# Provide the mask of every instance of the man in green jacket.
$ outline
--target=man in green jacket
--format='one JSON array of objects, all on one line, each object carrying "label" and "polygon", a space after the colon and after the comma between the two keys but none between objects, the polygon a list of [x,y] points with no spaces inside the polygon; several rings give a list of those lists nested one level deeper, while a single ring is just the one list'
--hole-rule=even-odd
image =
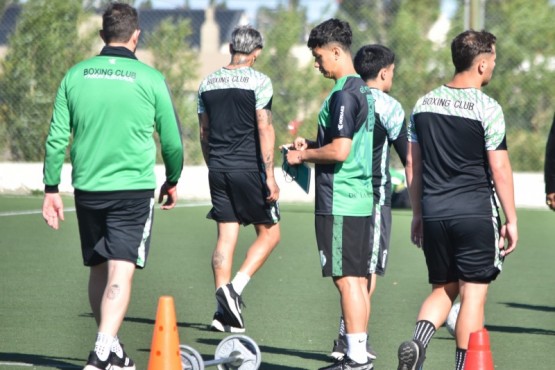
[{"label": "man in green jacket", "polygon": [[107,369],[114,367],[129,370],[135,370],[135,364],[124,352],[117,335],[129,304],[134,271],[145,267],[149,249],[154,205],[156,146],[152,136],[155,130],[160,138],[162,156],[166,167],[166,180],[160,190],[159,203],[166,199],[161,209],[170,209],[175,206],[177,198],[176,186],[183,167],[183,149],[179,124],[164,77],[160,72],[138,61],[134,54],[140,35],[137,10],[127,4],[111,3],[103,15],[103,28],[99,33],[106,44],[99,55],[79,63],[68,71],[62,81],[57,94],[46,144],[44,175],[45,192],[42,215],[50,227],[58,229],[60,220],[64,220],[63,203],[58,191],[66,150],[71,135],[72,184],[75,190],[75,201],[84,265],[90,267],[88,291],[91,308],[98,326],[98,332],[94,350],[90,353],[85,370]]}]

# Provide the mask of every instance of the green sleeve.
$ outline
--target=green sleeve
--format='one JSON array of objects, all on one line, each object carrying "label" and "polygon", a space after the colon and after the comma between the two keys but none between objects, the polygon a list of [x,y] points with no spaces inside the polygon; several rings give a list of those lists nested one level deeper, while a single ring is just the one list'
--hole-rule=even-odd
[{"label": "green sleeve", "polygon": [[71,123],[66,94],[66,79],[64,78],[61,83],[56,96],[55,103],[45,147],[45,155],[43,171],[43,183],[48,186],[57,186],[60,182],[61,172],[65,157],[66,150],[68,145],[71,132]]},{"label": "green sleeve", "polygon": [[166,181],[172,184],[176,184],[181,174],[183,166],[183,147],[180,122],[174,107],[169,89],[165,82],[159,89],[158,95],[156,99],[156,118],[155,116],[156,127],[160,140],[162,157],[166,168]]}]

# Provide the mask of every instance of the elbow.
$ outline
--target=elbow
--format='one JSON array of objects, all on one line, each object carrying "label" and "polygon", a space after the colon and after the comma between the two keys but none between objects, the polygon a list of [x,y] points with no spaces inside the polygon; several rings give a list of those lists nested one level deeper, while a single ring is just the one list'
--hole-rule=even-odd
[{"label": "elbow", "polygon": [[342,153],[337,153],[335,160],[338,162],[343,162],[347,160],[348,156],[349,153],[344,153],[340,152]]},{"label": "elbow", "polygon": [[339,147],[341,148],[336,148],[336,149],[333,154],[334,160],[338,162],[342,162],[346,161],[350,154],[350,147]]}]

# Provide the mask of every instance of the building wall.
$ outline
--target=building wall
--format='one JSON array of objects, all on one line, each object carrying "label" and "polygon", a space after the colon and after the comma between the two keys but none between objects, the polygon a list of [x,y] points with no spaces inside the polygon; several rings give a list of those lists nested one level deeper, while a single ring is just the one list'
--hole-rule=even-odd
[{"label": "building wall", "polygon": [[[42,163],[24,163],[0,162],[0,194],[28,194],[35,191],[42,192],[44,187],[42,181]],[[543,173],[515,173],[515,201],[518,208],[545,208],[545,199]],[[206,201],[210,199],[208,183],[208,172],[206,166],[185,166],[178,186],[178,195],[181,200],[192,201]],[[314,202],[314,178],[312,178],[309,194],[307,194],[295,183],[285,179],[281,167],[275,167],[276,180],[280,188],[280,202]],[[71,165],[65,164],[62,170],[62,180],[59,188],[61,192],[72,193],[73,189],[71,185]],[[163,165],[157,165],[156,170],[158,182],[157,191],[165,179],[164,175],[165,171]]]}]

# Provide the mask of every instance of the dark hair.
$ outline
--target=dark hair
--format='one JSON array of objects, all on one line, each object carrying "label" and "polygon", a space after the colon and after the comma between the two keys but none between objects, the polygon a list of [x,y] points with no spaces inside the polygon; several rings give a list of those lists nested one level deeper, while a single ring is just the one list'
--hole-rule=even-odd
[{"label": "dark hair", "polygon": [[452,60],[455,67],[455,72],[457,73],[465,71],[469,69],[478,55],[485,53],[492,53],[497,38],[492,34],[486,31],[480,31],[468,30],[458,35],[452,40],[451,47]]},{"label": "dark hair", "polygon": [[139,27],[138,18],[138,14],[135,8],[127,4],[115,2],[109,4],[103,14],[103,24],[102,22],[104,40],[106,43],[113,42],[125,42],[129,41],[134,31],[136,31]]},{"label": "dark hair", "polygon": [[323,46],[332,43],[338,43],[344,51],[349,51],[352,40],[352,31],[348,22],[332,18],[318,25],[311,30],[307,44],[310,49]]},{"label": "dark hair", "polygon": [[359,49],[354,58],[354,67],[356,71],[361,77],[363,80],[368,81],[377,77],[381,69],[386,68],[395,63],[395,53],[388,48],[382,45],[376,44],[366,45]]},{"label": "dark hair", "polygon": [[260,48],[261,50],[263,47],[263,40],[261,34],[257,30],[252,27],[248,25],[239,26],[234,29],[231,35],[231,43],[232,53],[250,54],[252,52],[256,49]]}]

